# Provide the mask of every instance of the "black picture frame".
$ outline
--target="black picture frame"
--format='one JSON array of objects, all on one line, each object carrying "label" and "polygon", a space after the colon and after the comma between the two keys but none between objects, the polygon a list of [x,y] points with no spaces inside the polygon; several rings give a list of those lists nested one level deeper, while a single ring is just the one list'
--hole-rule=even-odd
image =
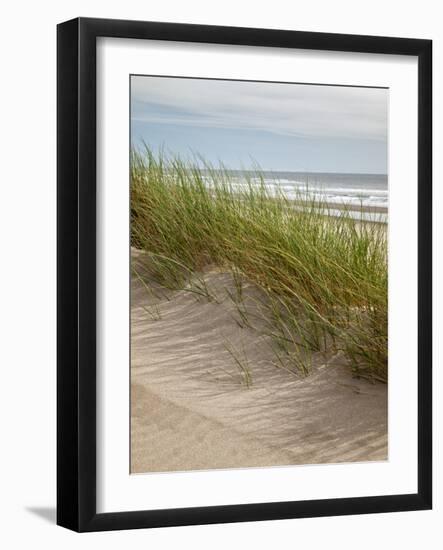
[{"label": "black picture frame", "polygon": [[[348,35],[152,22],[79,18],[59,24],[57,31],[57,193],[57,349],[57,524],[79,532],[123,529],[359,514],[430,509],[432,505],[432,310],[432,208],[432,44],[431,40]],[[112,513],[96,513],[96,251],[96,41],[97,37],[106,37],[287,48],[417,56],[418,60],[418,416],[418,490],[416,494],[234,505]]]}]

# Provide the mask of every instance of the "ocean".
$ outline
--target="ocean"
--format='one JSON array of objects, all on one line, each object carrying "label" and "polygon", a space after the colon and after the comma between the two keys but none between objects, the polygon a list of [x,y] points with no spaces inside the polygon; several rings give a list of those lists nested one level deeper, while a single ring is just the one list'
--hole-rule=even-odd
[{"label": "ocean", "polygon": [[[265,183],[269,190],[276,193],[279,189],[283,190],[288,198],[295,199],[300,193],[319,198],[324,202],[369,207],[388,207],[388,180],[387,175],[375,174],[323,173],[276,171],[264,171],[263,173]],[[242,176],[246,175],[254,179],[254,172],[230,171],[234,184],[241,185]]]},{"label": "ocean", "polygon": [[[330,204],[345,205],[350,207],[351,215],[356,218],[383,222],[387,222],[388,194],[388,176],[384,174],[317,173],[307,172],[272,171],[261,171],[264,182],[271,194],[277,195],[282,190],[289,199],[296,199],[306,195]],[[260,183],[260,179],[251,171],[229,170],[230,180],[234,186],[244,187],[245,176],[250,181]],[[366,208],[376,207],[377,213],[366,213],[362,215],[361,207]],[[332,209],[328,212],[333,215],[339,215],[340,211]]]}]

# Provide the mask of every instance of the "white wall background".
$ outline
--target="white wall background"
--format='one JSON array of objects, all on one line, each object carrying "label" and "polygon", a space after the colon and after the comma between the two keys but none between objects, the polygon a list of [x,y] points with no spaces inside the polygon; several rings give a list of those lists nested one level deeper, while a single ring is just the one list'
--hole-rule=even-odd
[{"label": "white wall background", "polygon": [[[165,0],[159,3],[130,0],[71,0],[58,3],[41,0],[5,4],[2,11],[1,49],[0,120],[2,159],[0,163],[0,280],[0,442],[0,544],[9,549],[33,546],[51,548],[96,548],[98,543],[110,549],[123,547],[176,548],[295,548],[385,549],[396,547],[406,550],[420,546],[429,549],[440,548],[442,543],[443,494],[438,467],[443,462],[439,396],[442,390],[441,360],[442,292],[435,288],[435,384],[435,504],[434,511],[334,518],[314,519],[77,535],[55,526],[55,146],[56,101],[55,72],[56,54],[55,27],[58,22],[78,16],[101,17],[292,29],[299,30],[430,38],[434,40],[434,210],[436,214],[442,209],[443,143],[443,34],[441,1],[433,0],[387,2],[383,0],[317,0],[298,2],[294,0],[266,2],[231,0],[216,2],[201,0]],[[435,281],[442,277],[441,221],[435,220]]]}]

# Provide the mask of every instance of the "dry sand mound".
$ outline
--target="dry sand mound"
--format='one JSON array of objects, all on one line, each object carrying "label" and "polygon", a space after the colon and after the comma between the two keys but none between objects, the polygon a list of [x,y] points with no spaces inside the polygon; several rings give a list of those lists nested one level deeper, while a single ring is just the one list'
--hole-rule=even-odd
[{"label": "dry sand mound", "polygon": [[[166,291],[160,287],[154,288],[155,294],[149,293],[137,277],[133,277],[131,295],[131,466],[132,473],[337,462],[382,460],[387,459],[387,385],[353,379],[348,369],[340,364],[340,357],[316,359],[312,374],[304,379],[275,366],[275,359],[269,341],[250,328],[241,328],[235,319],[238,315],[233,303],[227,296],[226,290],[233,287],[231,276],[214,269],[203,274],[202,278],[219,299],[209,302],[186,290]],[[233,349],[246,363],[252,375],[252,386],[248,389],[232,353]],[[143,255],[133,249],[133,262],[140,273]],[[253,294],[254,289],[245,287],[246,296]]]}]

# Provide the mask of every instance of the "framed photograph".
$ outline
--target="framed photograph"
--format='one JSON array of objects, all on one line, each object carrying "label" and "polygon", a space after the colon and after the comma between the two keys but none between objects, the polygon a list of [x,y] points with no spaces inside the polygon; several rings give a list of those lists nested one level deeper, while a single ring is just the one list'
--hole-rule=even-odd
[{"label": "framed photograph", "polygon": [[58,490],[57,523],[76,532],[430,509],[432,505],[431,347],[432,43],[428,40],[180,24],[79,18],[58,25],[58,386]]}]

